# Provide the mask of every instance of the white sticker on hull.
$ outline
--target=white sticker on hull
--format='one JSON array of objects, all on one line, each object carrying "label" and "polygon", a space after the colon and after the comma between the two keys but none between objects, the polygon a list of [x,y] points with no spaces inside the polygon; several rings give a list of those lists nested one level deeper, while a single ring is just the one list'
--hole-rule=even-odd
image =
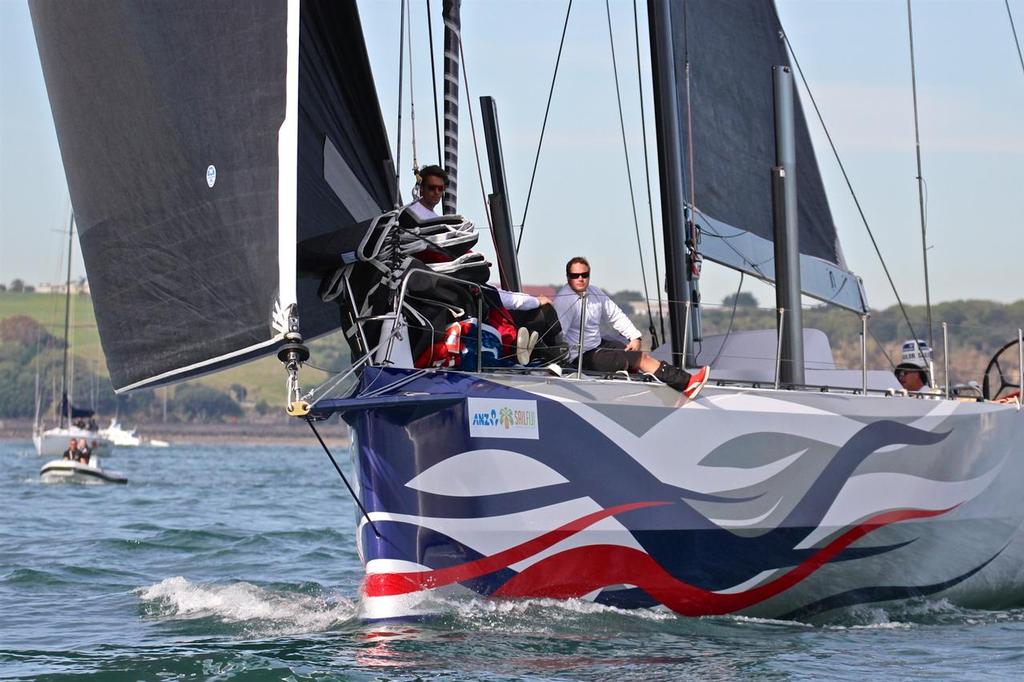
[{"label": "white sticker on hull", "polygon": [[511,438],[539,440],[539,420],[536,400],[528,400],[474,398],[467,398],[467,408],[471,437]]}]

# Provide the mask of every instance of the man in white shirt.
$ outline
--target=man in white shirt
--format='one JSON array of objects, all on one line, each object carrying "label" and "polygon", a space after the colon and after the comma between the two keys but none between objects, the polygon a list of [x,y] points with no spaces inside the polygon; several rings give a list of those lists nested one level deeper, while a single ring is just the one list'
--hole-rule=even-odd
[{"label": "man in white shirt", "polygon": [[447,173],[438,165],[427,165],[420,170],[420,199],[408,205],[407,210],[420,220],[425,220],[438,217],[435,208],[442,198],[447,182]]},{"label": "man in white shirt", "polygon": [[[641,333],[604,291],[590,284],[590,265],[586,258],[574,257],[566,265],[567,284],[558,291],[553,304],[568,345],[571,359],[580,353],[582,339],[583,367],[597,372],[638,371],[653,375],[662,382],[682,392],[689,398],[694,399],[709,378],[709,367],[705,366],[692,375],[684,370],[656,359],[640,350]],[[601,322],[606,322],[629,341],[626,345],[601,338]]]},{"label": "man in white shirt", "polygon": [[[446,171],[437,165],[427,165],[420,170],[420,199],[408,205],[405,209],[410,212],[419,220],[427,220],[438,217],[435,208],[443,196],[448,177]],[[552,331],[557,335],[557,329],[553,326],[555,314],[540,310],[534,315],[512,314],[519,329],[516,352],[518,361],[526,365],[539,339]],[[551,300],[545,296],[534,296],[520,292],[507,291],[496,287],[503,307],[516,313],[539,310],[543,306],[551,304]]]}]

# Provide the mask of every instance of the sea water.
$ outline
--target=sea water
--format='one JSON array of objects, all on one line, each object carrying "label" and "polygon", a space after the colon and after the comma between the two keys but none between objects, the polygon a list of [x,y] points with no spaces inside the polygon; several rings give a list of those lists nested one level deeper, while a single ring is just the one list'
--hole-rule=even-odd
[{"label": "sea water", "polygon": [[473,601],[445,604],[444,614],[429,622],[378,626],[359,621],[357,595],[362,571],[353,545],[354,509],[343,485],[320,446],[180,445],[167,449],[118,450],[103,463],[129,477],[128,485],[43,484],[37,473],[42,463],[28,441],[0,442],[0,677],[47,680],[89,676],[101,679],[597,680],[770,679],[1021,678],[1024,674],[1024,610],[984,611],[963,609],[944,601],[920,601],[893,607],[861,607],[813,624],[733,617],[685,619],[666,612],[617,610],[581,601]]}]

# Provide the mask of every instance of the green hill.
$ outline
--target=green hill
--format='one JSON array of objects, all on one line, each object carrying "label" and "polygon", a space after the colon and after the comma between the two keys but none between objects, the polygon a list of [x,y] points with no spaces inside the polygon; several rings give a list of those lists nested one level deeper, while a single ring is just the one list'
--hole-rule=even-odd
[{"label": "green hill", "polygon": [[[245,387],[244,404],[252,406],[264,401],[273,409],[283,409],[285,398],[285,374],[282,364],[274,357],[268,357],[229,370],[200,377],[179,386],[197,384],[211,387],[230,394],[232,387]],[[91,298],[86,295],[72,295],[70,339],[76,370],[89,371],[99,376],[105,390],[110,390],[106,364],[101,348]],[[26,316],[36,321],[52,336],[59,340],[63,335],[65,308],[64,294],[16,293],[0,291],[0,321],[17,316]],[[347,363],[348,353],[347,345],[339,333],[312,342],[314,364],[331,368],[343,367]],[[302,381],[306,388],[326,380],[328,374],[308,366],[302,371]],[[59,352],[40,350],[46,354],[46,365],[59,364]],[[43,376],[42,381],[44,388],[53,384],[52,378]],[[179,387],[170,387],[172,397]],[[80,395],[86,395],[81,391],[75,391]]]}]

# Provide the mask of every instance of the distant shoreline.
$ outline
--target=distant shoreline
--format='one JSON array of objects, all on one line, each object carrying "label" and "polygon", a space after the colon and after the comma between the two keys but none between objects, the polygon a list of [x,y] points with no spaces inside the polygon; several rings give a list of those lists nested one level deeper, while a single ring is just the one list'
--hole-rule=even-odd
[{"label": "distant shoreline", "polygon": [[[287,422],[265,423],[196,424],[192,423],[124,423],[124,428],[136,428],[138,435],[145,439],[167,440],[172,446],[179,443],[233,443],[249,445],[320,445],[306,423],[296,420]],[[0,419],[0,441],[20,440],[31,441],[33,423],[31,419]],[[346,425],[338,419],[317,424],[317,429],[331,447],[348,445],[349,437]],[[106,426],[110,422],[101,420],[99,425]]]}]

